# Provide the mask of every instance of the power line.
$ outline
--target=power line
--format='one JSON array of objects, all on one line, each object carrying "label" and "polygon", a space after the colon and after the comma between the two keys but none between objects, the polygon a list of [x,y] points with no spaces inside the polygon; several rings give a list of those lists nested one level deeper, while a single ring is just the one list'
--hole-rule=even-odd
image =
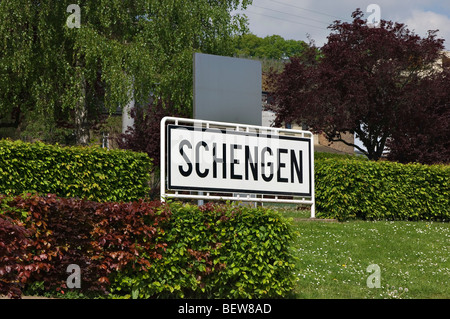
[{"label": "power line", "polygon": [[256,5],[253,4],[252,7],[257,7],[263,9],[288,15],[296,17],[303,19],[312,21],[320,23],[329,25],[330,24],[329,22],[325,22],[323,21],[317,20],[310,18],[301,16],[294,14],[281,11],[269,8]]},{"label": "power line", "polygon": [[281,4],[283,5],[292,7],[307,11],[322,15],[330,17],[339,19],[340,20],[349,21],[351,20],[341,18],[333,15],[328,14],[318,11],[294,5],[278,1],[274,0],[272,0],[272,2]]},{"label": "power line", "polygon": [[269,17],[275,19],[281,20],[283,21],[292,23],[306,26],[319,29],[321,30],[325,30],[325,28],[316,26],[303,23],[296,21],[289,20],[282,18],[269,15],[261,13],[250,11],[247,9],[246,8],[246,12],[263,16]]}]

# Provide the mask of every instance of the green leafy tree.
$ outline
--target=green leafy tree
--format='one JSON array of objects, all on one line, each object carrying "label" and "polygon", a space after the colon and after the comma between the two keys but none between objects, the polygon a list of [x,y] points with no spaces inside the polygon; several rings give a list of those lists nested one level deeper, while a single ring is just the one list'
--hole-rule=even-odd
[{"label": "green leafy tree", "polygon": [[235,52],[237,56],[244,56],[278,60],[285,59],[302,54],[308,46],[304,41],[290,40],[286,40],[282,37],[278,35],[273,35],[262,38],[250,33],[234,36],[234,42]]},{"label": "green leafy tree", "polygon": [[[80,3],[78,15],[67,8],[74,1],[50,0],[33,1],[19,0],[0,1],[0,94],[0,127],[10,127],[19,128],[30,112],[58,125],[75,129],[77,143],[86,144],[89,128],[105,111],[114,112],[117,108],[126,105],[133,97],[138,104],[148,104],[150,93],[172,102],[179,108],[192,110],[192,54],[197,51],[214,54],[232,55],[231,44],[233,35],[247,30],[246,16],[231,14],[232,10],[247,6],[252,0],[227,0],[223,1],[197,0],[152,1],[148,0],[88,0]],[[71,27],[74,21],[79,23],[79,27]]]},{"label": "green leafy tree", "polygon": [[250,33],[236,34],[233,39],[233,46],[234,56],[243,58],[259,60],[262,65],[262,70],[264,74],[269,74],[273,72],[280,73],[283,71],[285,63],[289,62],[291,58],[303,55],[310,47],[305,41],[287,40],[278,35],[273,35],[262,38]]}]

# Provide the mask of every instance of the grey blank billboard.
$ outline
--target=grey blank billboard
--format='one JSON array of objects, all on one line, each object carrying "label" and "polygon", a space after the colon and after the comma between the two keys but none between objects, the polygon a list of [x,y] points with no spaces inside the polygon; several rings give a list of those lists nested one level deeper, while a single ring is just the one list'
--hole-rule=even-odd
[{"label": "grey blank billboard", "polygon": [[262,86],[262,73],[261,62],[252,60],[196,53],[194,55],[194,118],[197,119],[226,122],[247,124],[260,126],[262,122],[262,106],[261,102]]}]

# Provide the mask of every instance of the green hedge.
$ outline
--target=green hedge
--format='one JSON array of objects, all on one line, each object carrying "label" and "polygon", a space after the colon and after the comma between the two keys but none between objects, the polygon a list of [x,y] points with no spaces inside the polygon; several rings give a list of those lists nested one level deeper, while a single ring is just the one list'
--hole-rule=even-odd
[{"label": "green hedge", "polygon": [[450,166],[440,165],[403,164],[385,161],[374,162],[355,158],[327,158],[323,157],[315,160],[315,175],[317,216],[344,220],[349,218],[403,220],[450,220]]},{"label": "green hedge", "polygon": [[144,197],[148,194],[149,173],[152,165],[150,159],[146,154],[120,150],[108,150],[97,147],[64,147],[56,145],[48,145],[40,142],[32,143],[27,143],[20,141],[0,140],[0,194],[18,194],[28,192],[36,192],[44,194],[52,193],[62,197],[76,197],[99,201],[129,201]]},{"label": "green hedge", "polygon": [[[207,204],[200,207],[177,202],[163,203],[159,201],[120,203],[108,202],[104,203],[47,196],[28,195],[15,197],[0,195],[0,239],[9,238],[16,247],[9,247],[0,258],[0,291],[20,296],[21,290],[30,295],[113,298],[274,298],[289,297],[295,285],[293,243],[296,236],[290,223],[277,212],[266,209],[226,204],[219,205]],[[80,266],[81,289],[69,289],[66,285],[67,274],[66,269],[71,263]],[[13,228],[20,228],[28,238],[12,238],[10,233]],[[3,280],[5,274],[9,276],[7,280]]]},{"label": "green hedge", "polygon": [[171,217],[168,225],[164,228],[164,235],[158,238],[158,242],[168,244],[160,260],[154,261],[148,272],[120,272],[112,284],[113,297],[121,296],[127,298],[147,298],[151,297],[166,298],[277,298],[290,296],[295,284],[293,251],[291,246],[294,240],[294,233],[288,221],[277,212],[262,208],[250,208],[245,206],[227,205],[210,205],[199,206],[174,202],[170,203]]}]

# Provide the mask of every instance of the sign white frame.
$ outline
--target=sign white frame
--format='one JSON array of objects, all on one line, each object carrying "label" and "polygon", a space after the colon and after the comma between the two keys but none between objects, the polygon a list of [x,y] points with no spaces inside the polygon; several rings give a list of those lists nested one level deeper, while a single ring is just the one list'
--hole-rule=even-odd
[{"label": "sign white frame", "polygon": [[[315,218],[315,198],[314,175],[314,136],[312,132],[307,131],[268,127],[224,122],[208,121],[193,119],[189,119],[174,117],[165,117],[161,120],[160,157],[160,195],[162,202],[169,198],[179,198],[203,200],[226,200],[248,202],[275,203],[293,203],[311,206],[311,218]],[[216,133],[221,132],[234,135],[242,135],[254,138],[264,136],[269,139],[273,138],[276,142],[277,139],[285,140],[291,143],[298,141],[307,142],[308,146],[309,172],[305,172],[309,178],[309,184],[308,191],[299,193],[295,192],[256,190],[213,187],[195,187],[195,185],[187,186],[168,185],[171,181],[170,172],[170,163],[167,162],[171,159],[170,149],[171,149],[169,133],[178,129],[183,129],[194,133],[198,131],[199,135],[204,132],[211,131]],[[218,193],[224,195],[211,195],[211,193]]]}]

